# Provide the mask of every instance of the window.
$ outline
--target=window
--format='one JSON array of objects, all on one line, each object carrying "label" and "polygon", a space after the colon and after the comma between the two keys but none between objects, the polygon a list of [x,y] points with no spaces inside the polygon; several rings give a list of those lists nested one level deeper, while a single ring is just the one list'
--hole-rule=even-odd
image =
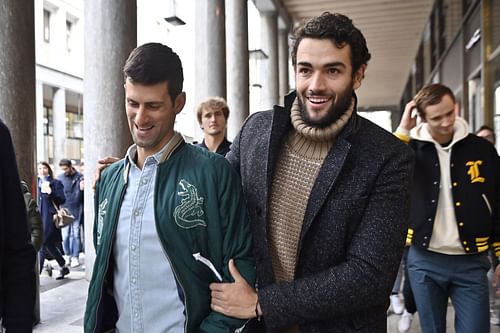
[{"label": "window", "polygon": [[71,45],[72,25],[73,25],[71,21],[67,20],[66,21],[66,47],[68,52],[72,51],[71,50]]},{"label": "window", "polygon": [[43,37],[45,42],[49,43],[50,41],[50,19],[51,15],[50,11],[44,9],[44,24]]}]

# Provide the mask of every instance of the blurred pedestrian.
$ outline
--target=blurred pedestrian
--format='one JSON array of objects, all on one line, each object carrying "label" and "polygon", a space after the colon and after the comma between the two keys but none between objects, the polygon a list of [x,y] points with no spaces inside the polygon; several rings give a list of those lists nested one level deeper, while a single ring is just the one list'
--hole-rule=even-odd
[{"label": "blurred pedestrian", "polygon": [[59,273],[55,279],[63,279],[69,272],[62,254],[60,250],[56,244],[61,242],[61,234],[60,229],[56,228],[53,219],[53,215],[57,212],[56,207],[60,207],[61,204],[65,202],[64,190],[63,185],[60,181],[54,178],[52,169],[47,162],[41,161],[38,165],[38,178],[39,208],[43,224],[44,236],[42,249],[40,252],[40,272],[43,269],[45,260],[46,251],[56,260],[59,265]]},{"label": "blurred pedestrian", "polygon": [[475,133],[476,135],[485,139],[492,143],[494,146],[496,143],[496,136],[494,130],[490,127],[486,125],[482,125]]},{"label": "blurred pedestrian", "polygon": [[71,160],[67,159],[63,159],[59,162],[59,166],[63,173],[58,176],[58,180],[60,180],[64,188],[65,202],[60,206],[69,210],[75,218],[73,223],[61,228],[63,251],[70,260],[70,267],[74,268],[80,266],[79,255],[81,247],[80,230],[80,219],[83,208],[83,195],[82,184],[83,178],[82,174],[73,167]]},{"label": "blurred pedestrian", "polygon": [[34,247],[37,252],[41,249],[43,241],[43,226],[38,205],[35,198],[34,198],[29,190],[28,186],[25,181],[21,181],[21,186],[22,190],[27,211],[28,224],[31,236],[31,240]]}]

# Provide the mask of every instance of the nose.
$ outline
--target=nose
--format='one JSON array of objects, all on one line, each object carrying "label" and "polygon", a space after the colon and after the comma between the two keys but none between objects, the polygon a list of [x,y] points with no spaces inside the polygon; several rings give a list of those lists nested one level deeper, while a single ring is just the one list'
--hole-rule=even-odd
[{"label": "nose", "polygon": [[309,90],[314,91],[312,92],[323,91],[325,88],[325,81],[323,76],[321,72],[316,72],[311,78],[310,84],[309,86]]},{"label": "nose", "polygon": [[146,107],[142,104],[141,104],[137,107],[137,111],[135,115],[134,120],[137,125],[141,125],[146,123],[147,119],[147,114],[145,108]]}]

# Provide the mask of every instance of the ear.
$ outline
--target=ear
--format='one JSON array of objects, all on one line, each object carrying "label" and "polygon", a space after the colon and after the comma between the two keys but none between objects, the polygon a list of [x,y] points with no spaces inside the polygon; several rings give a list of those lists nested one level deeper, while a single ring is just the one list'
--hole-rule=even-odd
[{"label": "ear", "polygon": [[184,92],[180,92],[176,98],[175,97],[174,106],[175,114],[177,114],[182,110],[185,105],[186,101],[186,93]]},{"label": "ear", "polygon": [[459,116],[460,108],[458,103],[455,103],[454,107],[454,111],[456,116]]},{"label": "ear", "polygon": [[360,66],[360,68],[354,73],[353,80],[353,89],[355,90],[359,88],[364,77],[364,74],[366,69],[366,65],[364,64]]}]

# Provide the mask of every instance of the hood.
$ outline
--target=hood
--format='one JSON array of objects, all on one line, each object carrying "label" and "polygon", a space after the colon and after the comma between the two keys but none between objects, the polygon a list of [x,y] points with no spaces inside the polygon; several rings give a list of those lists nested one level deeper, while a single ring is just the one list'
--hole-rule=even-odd
[{"label": "hood", "polygon": [[[455,143],[461,140],[467,136],[469,132],[468,125],[466,121],[462,118],[457,116],[455,120],[454,127],[454,132],[452,141],[448,147],[451,147]],[[434,143],[440,145],[432,137],[429,131],[427,122],[423,122],[416,127],[416,128],[412,130],[411,135],[412,138],[423,141]]]}]

